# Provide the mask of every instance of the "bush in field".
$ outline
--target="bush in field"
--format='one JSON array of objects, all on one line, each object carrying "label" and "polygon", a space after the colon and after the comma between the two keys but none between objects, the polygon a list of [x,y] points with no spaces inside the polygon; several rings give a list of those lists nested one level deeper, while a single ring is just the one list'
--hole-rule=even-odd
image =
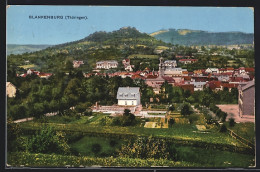
[{"label": "bush in field", "polygon": [[188,117],[190,124],[191,124],[199,119],[198,116],[199,115],[191,115]]},{"label": "bush in field", "polygon": [[84,112],[84,116],[91,116],[92,114],[92,110],[88,110]]},{"label": "bush in field", "polygon": [[110,140],[109,143],[111,147],[114,147],[117,143],[117,141],[115,140]]},{"label": "bush in field", "polygon": [[181,110],[181,115],[186,116],[186,115],[190,115],[192,112],[191,113],[190,108],[188,104],[184,104],[184,105]]},{"label": "bush in field", "polygon": [[230,127],[234,127],[234,126],[236,123],[234,118],[230,118],[229,121],[229,125]]},{"label": "bush in field", "polygon": [[170,105],[168,109],[170,110],[168,111],[174,111],[176,109],[174,105],[172,105],[174,104]]},{"label": "bush in field", "polygon": [[100,152],[102,148],[100,144],[96,143],[94,144],[93,144],[91,149],[93,153],[97,154],[98,153]]},{"label": "bush in field", "polygon": [[176,121],[172,118],[170,118],[168,122],[168,126],[171,128],[175,122]]},{"label": "bush in field", "polygon": [[123,116],[113,118],[112,122],[111,123],[112,125],[127,126],[131,126],[136,124],[137,122],[136,118],[135,120],[135,115],[129,112],[131,111],[129,109],[125,109],[124,112]]},{"label": "bush in field", "polygon": [[212,124],[213,122],[213,120],[211,119],[213,119],[211,115],[207,114],[205,115],[206,123],[208,124]]},{"label": "bush in field", "polygon": [[29,152],[38,153],[51,153],[66,154],[70,152],[70,148],[68,144],[67,145],[67,140],[65,140],[64,134],[61,132],[55,132],[52,127],[44,127],[44,128],[37,132],[36,135],[32,136],[32,137],[28,142],[27,148]]},{"label": "bush in field", "polygon": [[221,114],[221,121],[224,122],[226,121],[227,113],[223,112]]},{"label": "bush in field", "polygon": [[226,132],[227,130],[227,126],[226,128],[225,124],[223,124],[220,129],[220,132]]}]

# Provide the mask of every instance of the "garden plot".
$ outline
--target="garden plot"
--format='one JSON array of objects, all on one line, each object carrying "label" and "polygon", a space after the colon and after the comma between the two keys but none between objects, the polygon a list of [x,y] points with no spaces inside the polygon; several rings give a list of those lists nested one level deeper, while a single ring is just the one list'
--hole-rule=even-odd
[{"label": "garden plot", "polygon": [[157,124],[159,123],[155,122],[146,122],[144,126],[144,128],[161,128],[161,126]]}]

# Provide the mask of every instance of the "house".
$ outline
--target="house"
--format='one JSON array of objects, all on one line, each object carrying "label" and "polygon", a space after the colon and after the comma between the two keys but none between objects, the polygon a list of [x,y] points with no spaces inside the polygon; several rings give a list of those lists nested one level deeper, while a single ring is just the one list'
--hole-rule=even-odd
[{"label": "house", "polygon": [[138,87],[120,87],[118,88],[117,97],[118,101],[118,105],[129,106],[133,106],[140,105],[141,101],[140,100],[140,88]]},{"label": "house", "polygon": [[179,63],[188,64],[194,63],[198,61],[198,59],[181,59],[180,58]]},{"label": "house", "polygon": [[17,89],[16,88],[11,82],[6,82],[6,95],[9,97],[15,97]]},{"label": "house", "polygon": [[202,91],[204,87],[205,84],[206,86],[206,82],[191,82],[189,83],[194,85],[194,91]]},{"label": "house", "polygon": [[207,68],[205,72],[208,73],[219,73],[219,72],[218,68],[208,68],[208,70]]},{"label": "house", "polygon": [[80,67],[81,64],[83,64],[85,63],[81,60],[82,61],[74,60],[73,61],[73,67],[76,68]]},{"label": "house", "polygon": [[242,117],[244,116],[242,115],[254,115],[255,113],[255,80],[253,80],[244,85],[245,86],[239,85],[238,87],[239,97],[238,95],[239,112],[239,116]]},{"label": "house", "polygon": [[174,68],[178,65],[177,64],[176,60],[166,60],[165,62],[164,60],[164,65],[166,69],[173,68]]},{"label": "house", "polygon": [[118,66],[118,62],[114,60],[109,60],[105,61],[102,61],[96,62],[96,68],[99,69],[104,69],[117,68]]},{"label": "house", "polygon": [[[187,69],[177,68],[171,68],[173,69],[168,69],[164,71],[164,75],[166,76],[170,76],[174,77],[175,76],[179,76],[179,77],[183,76],[183,71],[185,71],[187,71]],[[186,74],[187,77],[188,73],[185,74],[185,72],[184,73],[185,76]]]},{"label": "house", "polygon": [[133,71],[134,65],[131,65],[130,63],[130,59],[125,59],[121,61],[123,62],[122,63],[126,71]]},{"label": "house", "polygon": [[38,75],[40,72],[33,69],[28,69],[27,71],[27,75],[31,75],[34,74]]},{"label": "house", "polygon": [[41,72],[37,75],[41,78],[45,78],[48,79],[51,75],[52,77],[52,73],[43,73]]}]

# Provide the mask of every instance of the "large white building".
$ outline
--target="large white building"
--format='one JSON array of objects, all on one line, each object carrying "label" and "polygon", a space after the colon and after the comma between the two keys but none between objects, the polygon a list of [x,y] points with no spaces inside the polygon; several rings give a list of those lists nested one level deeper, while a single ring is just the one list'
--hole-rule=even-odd
[{"label": "large white building", "polygon": [[140,105],[141,101],[140,100],[140,88],[138,87],[120,87],[118,88],[117,97],[118,101],[118,105],[129,106],[131,106]]},{"label": "large white building", "polygon": [[117,68],[118,66],[118,62],[114,60],[109,60],[105,61],[102,61],[96,62],[96,68],[99,69],[104,69]]}]

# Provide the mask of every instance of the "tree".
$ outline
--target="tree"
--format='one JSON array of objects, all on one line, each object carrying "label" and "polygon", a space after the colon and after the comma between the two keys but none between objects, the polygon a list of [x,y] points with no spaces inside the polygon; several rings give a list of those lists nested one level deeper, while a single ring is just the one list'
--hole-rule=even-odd
[{"label": "tree", "polygon": [[129,109],[125,109],[124,112],[123,117],[121,117],[121,125],[124,126],[128,126],[136,124],[135,123],[135,115],[129,112],[131,111]]},{"label": "tree", "polygon": [[225,124],[223,124],[220,129],[220,132],[226,132],[227,130],[227,126],[226,128]]},{"label": "tree", "polygon": [[181,110],[181,115],[186,116],[186,115],[190,115],[192,112],[191,112],[188,104],[184,104],[184,105]]},{"label": "tree", "polygon": [[174,104],[171,104],[168,109],[170,110],[168,111],[174,111],[175,109],[175,108]]},{"label": "tree", "polygon": [[234,118],[230,118],[229,121],[229,125],[230,127],[234,127],[234,126],[236,123]]},{"label": "tree", "polygon": [[175,122],[176,121],[172,118],[170,118],[168,122],[169,127],[171,128]]}]

